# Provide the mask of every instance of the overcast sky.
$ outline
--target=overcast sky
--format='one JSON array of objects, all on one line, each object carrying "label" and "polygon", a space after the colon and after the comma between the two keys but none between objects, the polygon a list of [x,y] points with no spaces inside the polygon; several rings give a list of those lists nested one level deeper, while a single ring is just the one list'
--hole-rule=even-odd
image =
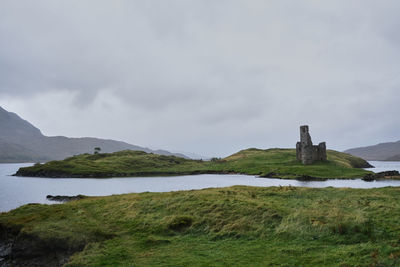
[{"label": "overcast sky", "polygon": [[29,1],[1,0],[0,5],[0,106],[19,115],[41,129],[45,135],[89,136],[121,140],[137,145],[176,151],[187,151],[209,156],[225,156],[245,148],[294,147],[299,135],[299,125],[308,124],[314,143],[326,140],[328,148],[339,150],[400,139],[399,101],[400,97],[400,1],[283,1],[230,0],[164,1],[98,1]]}]

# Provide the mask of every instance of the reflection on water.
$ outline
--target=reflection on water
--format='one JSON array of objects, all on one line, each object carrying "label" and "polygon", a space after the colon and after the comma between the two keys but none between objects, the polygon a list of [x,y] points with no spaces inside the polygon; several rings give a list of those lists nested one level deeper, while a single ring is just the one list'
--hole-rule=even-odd
[{"label": "reflection on water", "polygon": [[[14,177],[9,175],[15,173],[19,167],[31,165],[29,164],[0,164],[0,211],[7,211],[28,203],[40,203],[55,204],[45,199],[47,195],[76,195],[80,194],[94,196],[139,192],[162,192],[182,190],[200,189],[214,187],[224,187],[236,185],[263,186],[261,187],[274,186],[286,186],[323,187],[338,187],[369,188],[391,186],[400,186],[400,181],[388,180],[365,182],[359,179],[351,180],[302,181],[280,179],[260,178],[244,175],[197,175],[191,176],[128,178],[92,179],[66,178],[38,178]],[[378,167],[372,171],[393,170],[400,170],[400,166],[399,162],[371,162],[371,164]]]}]

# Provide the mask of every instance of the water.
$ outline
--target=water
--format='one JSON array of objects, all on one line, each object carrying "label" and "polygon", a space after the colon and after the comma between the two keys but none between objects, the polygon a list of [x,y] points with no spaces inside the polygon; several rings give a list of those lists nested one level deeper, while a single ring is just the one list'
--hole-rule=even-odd
[{"label": "water", "polygon": [[[91,196],[99,196],[117,194],[140,192],[162,192],[182,190],[200,189],[214,187],[224,187],[236,185],[263,186],[261,187],[274,186],[285,186],[322,187],[341,187],[364,188],[372,188],[390,186],[400,186],[400,181],[392,180],[386,180],[369,182],[365,182],[360,179],[348,180],[302,181],[280,179],[258,178],[254,176],[240,175],[201,175],[166,177],[122,178],[99,179],[59,178],[40,178],[14,177],[9,175],[16,172],[19,167],[32,165],[30,164],[0,164],[0,212],[8,211],[28,203],[35,203],[54,204],[55,202],[46,200],[46,195],[76,195],[81,194]],[[371,170],[376,172],[386,170],[400,170],[400,162],[371,162],[376,168]]]},{"label": "water", "polygon": [[400,162],[386,161],[369,161],[370,164],[376,168],[366,168],[366,170],[370,170],[374,172],[380,172],[390,170],[396,170],[400,172]]}]

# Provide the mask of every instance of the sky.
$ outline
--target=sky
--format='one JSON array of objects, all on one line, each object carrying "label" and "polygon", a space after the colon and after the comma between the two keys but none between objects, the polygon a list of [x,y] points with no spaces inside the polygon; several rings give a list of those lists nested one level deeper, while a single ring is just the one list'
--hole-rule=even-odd
[{"label": "sky", "polygon": [[198,1],[184,0],[114,1],[46,0],[27,1],[1,0],[0,5],[0,106],[19,115],[41,129],[43,134],[76,137],[88,136],[119,140],[150,148],[192,152],[206,156],[225,156],[247,148],[294,147],[299,137],[299,126],[308,124],[314,144],[325,140],[329,149],[344,150],[349,148],[400,140],[399,102],[400,98],[400,1],[345,0],[331,1],[306,1],[210,0]]}]

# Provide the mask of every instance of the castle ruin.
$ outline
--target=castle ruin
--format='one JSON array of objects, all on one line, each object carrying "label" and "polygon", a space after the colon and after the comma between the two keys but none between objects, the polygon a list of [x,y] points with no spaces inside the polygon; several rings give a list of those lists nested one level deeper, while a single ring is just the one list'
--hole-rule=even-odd
[{"label": "castle ruin", "polygon": [[300,142],[297,142],[296,147],[296,152],[297,160],[301,161],[304,165],[308,165],[313,163],[316,161],[327,161],[326,147],[326,143],[322,142],[317,145],[313,145],[310,134],[309,135],[309,130],[307,125],[300,127]]}]

